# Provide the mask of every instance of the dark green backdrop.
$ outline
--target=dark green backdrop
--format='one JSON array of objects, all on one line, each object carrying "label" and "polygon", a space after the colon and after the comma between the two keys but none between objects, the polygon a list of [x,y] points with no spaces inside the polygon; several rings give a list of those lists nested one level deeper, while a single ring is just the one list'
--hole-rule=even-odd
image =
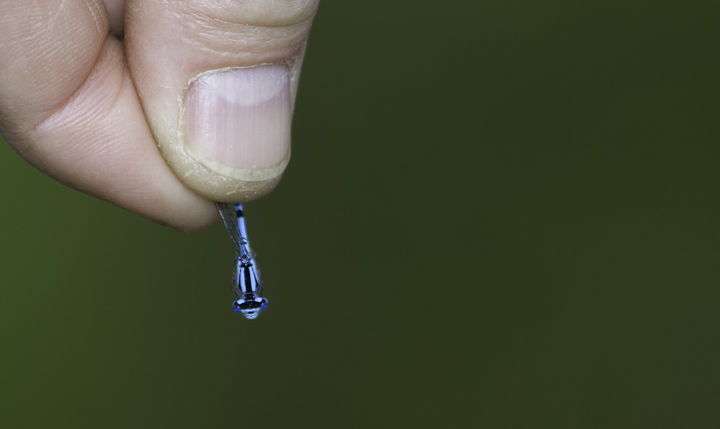
[{"label": "dark green backdrop", "polygon": [[232,248],[221,226],[194,235],[178,233],[61,186],[24,164],[5,144],[0,147],[0,427],[198,428],[203,427],[318,428],[478,427],[491,428],[716,428],[720,421],[720,138],[720,3],[713,1],[354,1],[324,1],[310,39],[295,117],[293,160],[279,188],[270,196],[245,206],[249,230],[262,267],[271,308],[253,323],[231,312]]}]

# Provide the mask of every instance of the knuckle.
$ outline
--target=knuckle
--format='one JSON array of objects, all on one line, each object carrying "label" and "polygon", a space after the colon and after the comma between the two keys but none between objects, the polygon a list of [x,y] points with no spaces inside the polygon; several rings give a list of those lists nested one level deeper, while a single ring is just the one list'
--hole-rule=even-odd
[{"label": "knuckle", "polygon": [[174,15],[179,27],[183,29],[180,36],[185,44],[199,54],[226,58],[233,65],[251,65],[281,61],[296,55],[306,39],[318,4],[318,0],[216,0],[212,2],[200,0],[194,0],[190,2],[177,2],[183,9]]},{"label": "knuckle", "polygon": [[319,0],[224,0],[209,2],[202,0],[195,0],[184,4],[196,13],[199,11],[211,19],[245,25],[264,27],[282,27],[295,25],[312,19],[317,9]]}]

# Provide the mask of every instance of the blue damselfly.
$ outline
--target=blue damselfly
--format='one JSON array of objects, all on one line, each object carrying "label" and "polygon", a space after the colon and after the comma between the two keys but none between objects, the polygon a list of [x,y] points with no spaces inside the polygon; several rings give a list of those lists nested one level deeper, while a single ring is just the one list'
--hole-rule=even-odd
[{"label": "blue damselfly", "polygon": [[236,252],[235,261],[236,270],[233,276],[234,290],[239,297],[233,304],[233,308],[236,312],[241,313],[248,319],[255,319],[259,313],[267,308],[268,301],[261,297],[263,285],[260,278],[255,259],[256,255],[251,252],[248,241],[243,212],[243,207],[241,203],[215,203],[229,235],[235,247]]}]

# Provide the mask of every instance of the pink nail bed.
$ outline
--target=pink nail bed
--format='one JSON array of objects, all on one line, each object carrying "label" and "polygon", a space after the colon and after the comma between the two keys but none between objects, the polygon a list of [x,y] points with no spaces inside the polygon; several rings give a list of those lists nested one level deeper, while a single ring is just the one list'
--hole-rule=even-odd
[{"label": "pink nail bed", "polygon": [[277,175],[282,172],[289,155],[290,143],[291,116],[288,68],[284,65],[272,65],[250,68],[240,68],[204,75],[191,84],[187,94],[185,110],[186,128],[186,150],[200,162],[222,174],[231,174],[233,169],[246,170],[261,170],[282,167]]}]

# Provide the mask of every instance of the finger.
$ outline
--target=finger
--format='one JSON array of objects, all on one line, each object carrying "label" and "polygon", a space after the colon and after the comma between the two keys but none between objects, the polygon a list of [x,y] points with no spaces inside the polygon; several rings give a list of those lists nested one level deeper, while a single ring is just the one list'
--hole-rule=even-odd
[{"label": "finger", "polygon": [[277,184],[289,160],[291,115],[306,41],[317,6],[317,0],[193,0],[181,2],[168,2],[164,0],[127,0],[125,33],[130,69],[151,128],[169,165],[186,185],[208,199],[225,202],[245,202],[266,194]]},{"label": "finger", "polygon": [[118,37],[123,37],[124,6],[125,0],[103,0],[107,11],[110,33]]},{"label": "finger", "polygon": [[43,172],[68,185],[145,216],[181,229],[197,229],[211,224],[216,218],[212,204],[185,188],[169,169],[157,150],[126,67],[122,46],[116,39],[108,36],[108,19],[101,0],[5,0],[0,18],[0,103],[0,130],[20,155]]}]

